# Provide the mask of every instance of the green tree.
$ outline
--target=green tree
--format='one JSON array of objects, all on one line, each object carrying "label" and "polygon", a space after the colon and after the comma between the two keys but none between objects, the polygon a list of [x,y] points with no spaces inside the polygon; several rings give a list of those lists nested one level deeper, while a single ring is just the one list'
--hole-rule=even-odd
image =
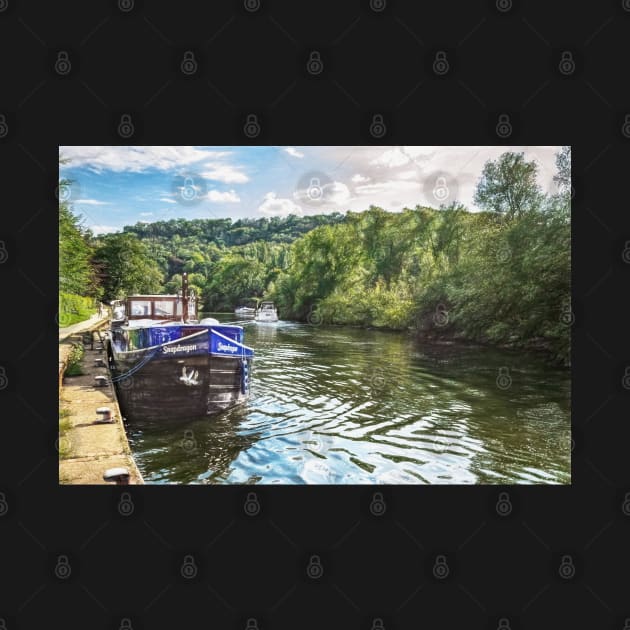
[{"label": "green tree", "polygon": [[536,161],[526,162],[523,153],[506,152],[495,161],[487,161],[483,169],[481,177],[478,183],[474,198],[475,203],[483,209],[493,211],[510,219],[522,216],[525,212],[537,208],[541,200],[542,195],[536,180],[537,166]]},{"label": "green tree", "polygon": [[553,179],[558,185],[561,191],[565,191],[569,189],[571,185],[571,146],[563,146],[560,152],[556,154],[555,163],[556,163],[557,173]]},{"label": "green tree", "polygon": [[156,293],[161,291],[163,276],[156,261],[152,258],[149,246],[130,233],[119,233],[103,236],[94,254],[93,261],[99,270],[100,280],[104,290],[104,296],[106,300],[119,299],[134,293]]},{"label": "green tree", "polygon": [[[91,250],[87,241],[88,236],[80,225],[81,217],[74,215],[70,206],[67,202],[61,202],[59,206],[59,291],[82,296],[93,296],[97,293],[93,271],[90,265]],[[65,180],[63,184],[70,185]]]}]

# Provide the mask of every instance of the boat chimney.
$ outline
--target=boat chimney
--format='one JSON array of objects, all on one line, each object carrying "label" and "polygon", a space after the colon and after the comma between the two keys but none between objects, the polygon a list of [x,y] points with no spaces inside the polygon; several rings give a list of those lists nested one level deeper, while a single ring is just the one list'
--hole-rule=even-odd
[{"label": "boat chimney", "polygon": [[188,281],[187,272],[183,272],[182,277],[182,314],[183,322],[186,323],[188,322]]}]

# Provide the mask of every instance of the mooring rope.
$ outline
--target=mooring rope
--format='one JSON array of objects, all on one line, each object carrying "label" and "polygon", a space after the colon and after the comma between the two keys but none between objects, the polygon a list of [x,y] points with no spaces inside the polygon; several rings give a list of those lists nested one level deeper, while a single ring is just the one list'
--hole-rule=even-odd
[{"label": "mooring rope", "polygon": [[117,376],[111,378],[113,383],[119,382],[131,376],[135,373],[150,361],[155,355],[161,347],[154,350],[150,353],[144,358],[136,365],[126,372]]}]

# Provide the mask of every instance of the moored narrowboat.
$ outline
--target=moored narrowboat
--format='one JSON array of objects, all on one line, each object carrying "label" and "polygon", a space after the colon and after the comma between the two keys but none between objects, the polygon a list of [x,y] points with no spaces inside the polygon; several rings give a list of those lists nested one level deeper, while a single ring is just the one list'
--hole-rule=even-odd
[{"label": "moored narrowboat", "polygon": [[249,395],[251,367],[255,351],[244,344],[244,332],[242,326],[221,324],[214,318],[198,320],[196,296],[188,290],[187,277],[184,273],[181,295],[131,295],[112,304],[112,318],[107,350],[109,363],[123,413],[129,419],[189,418],[218,413],[245,401]]}]

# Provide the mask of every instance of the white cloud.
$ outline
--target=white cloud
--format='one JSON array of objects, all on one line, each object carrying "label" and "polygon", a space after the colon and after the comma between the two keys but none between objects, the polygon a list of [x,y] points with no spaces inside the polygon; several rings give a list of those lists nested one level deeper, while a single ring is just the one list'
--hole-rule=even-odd
[{"label": "white cloud", "polygon": [[302,215],[302,208],[290,199],[277,197],[275,192],[268,192],[265,196],[262,204],[258,207],[258,211],[269,216],[286,216],[290,214]]},{"label": "white cloud", "polygon": [[209,201],[214,202],[235,203],[239,203],[240,199],[234,190],[222,192],[215,190],[210,190],[207,196]]},{"label": "white cloud", "polygon": [[340,204],[350,199],[350,192],[347,186],[341,182],[336,181],[323,187],[324,197],[325,201],[337,204]]},{"label": "white cloud", "polygon": [[391,168],[408,164],[412,159],[404,153],[400,147],[396,147],[385,151],[379,156],[370,161],[370,165],[381,166]]},{"label": "white cloud", "polygon": [[168,203],[175,204],[176,202],[175,200],[169,197],[161,197],[160,196],[159,201]]},{"label": "white cloud", "polygon": [[293,195],[295,200],[301,202],[312,205],[319,205],[328,204],[336,205],[343,204],[351,198],[350,190],[347,185],[340,181],[336,181],[325,183],[320,183],[318,179],[315,184],[306,188],[296,190]]},{"label": "white cloud", "polygon": [[210,165],[204,165],[211,167],[209,169],[202,171],[201,176],[204,178],[225,183],[245,183],[249,181],[249,177],[244,173],[238,167],[226,164],[217,163],[213,163]]},{"label": "white cloud", "polygon": [[78,199],[73,202],[77,204],[90,205],[108,205],[111,203],[94,199]]},{"label": "white cloud", "polygon": [[153,214],[153,212],[141,212],[140,211],[139,216],[152,216]]},{"label": "white cloud", "polygon": [[220,151],[210,151],[190,146],[65,146],[60,148],[60,154],[71,160],[65,167],[89,167],[98,172],[105,170],[136,172],[141,172],[152,168],[164,171],[176,170],[211,159],[214,160],[228,156],[230,152]]},{"label": "white cloud", "polygon": [[369,181],[370,178],[357,173],[357,174],[353,175],[351,179],[352,183],[363,183]]},{"label": "white cloud", "polygon": [[355,187],[355,193],[359,195],[381,195],[393,193],[412,193],[420,191],[420,184],[417,182],[412,182],[396,180],[389,180]]},{"label": "white cloud", "polygon": [[115,233],[120,231],[120,228],[118,227],[106,225],[91,225],[87,227],[89,227],[95,235]]},{"label": "white cloud", "polygon": [[398,146],[389,148],[369,162],[370,165],[390,168],[394,168],[406,165],[412,163],[418,164],[429,160],[434,156],[436,148],[448,153],[449,147],[443,147],[403,146]]},{"label": "white cloud", "polygon": [[290,155],[297,158],[303,158],[304,154],[300,152],[296,149],[293,147],[287,147],[283,150]]},{"label": "white cloud", "polygon": [[396,174],[396,178],[400,180],[419,179],[419,172],[416,170],[410,170],[406,171],[403,171]]}]

